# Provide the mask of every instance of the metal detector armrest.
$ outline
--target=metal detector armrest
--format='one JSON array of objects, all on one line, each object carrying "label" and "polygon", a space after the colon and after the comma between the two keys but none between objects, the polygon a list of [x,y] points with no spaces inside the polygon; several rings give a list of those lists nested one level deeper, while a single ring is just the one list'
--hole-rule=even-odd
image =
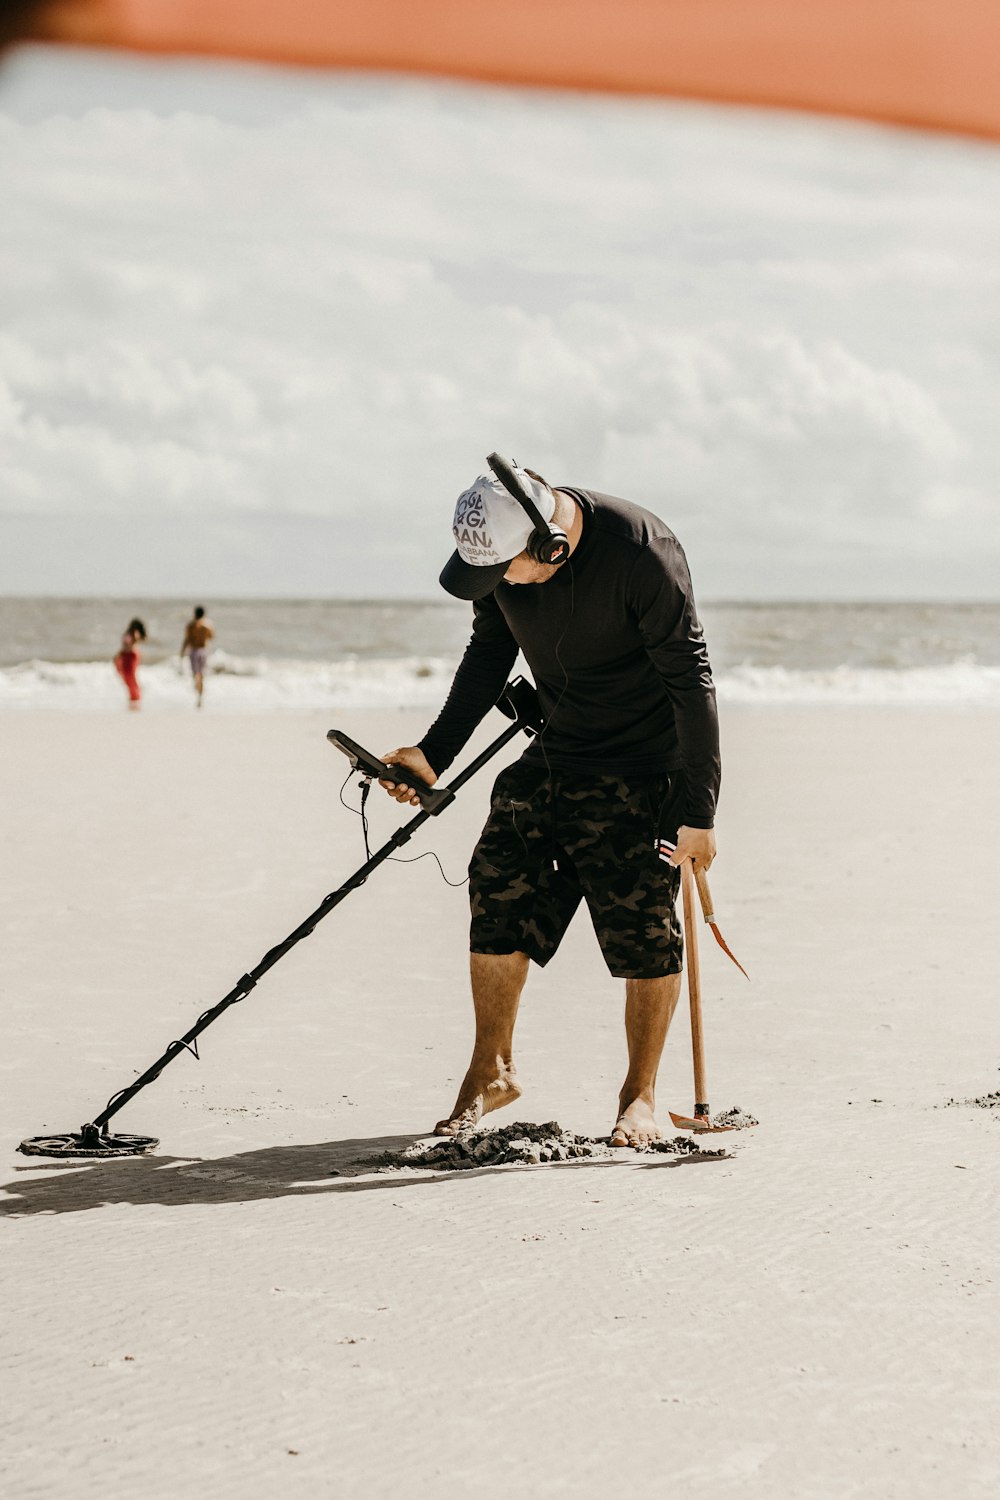
[{"label": "metal detector armrest", "polygon": [[432,788],[404,766],[387,764],[355,742],[343,732],[333,728],[327,735],[328,741],[346,755],[355,769],[365,776],[382,781],[405,784],[416,792],[421,805],[428,812],[435,816],[454,800],[454,792],[447,788]]},{"label": "metal detector armrest", "polygon": [[545,725],[535,686],[522,676],[518,676],[507,683],[495,706],[500,712],[523,728],[526,734],[539,733]]}]

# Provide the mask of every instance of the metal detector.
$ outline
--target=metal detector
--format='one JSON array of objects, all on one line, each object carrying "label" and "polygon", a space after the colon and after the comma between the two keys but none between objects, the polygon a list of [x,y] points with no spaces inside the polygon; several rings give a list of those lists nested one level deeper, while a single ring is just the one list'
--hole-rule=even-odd
[{"label": "metal detector", "polygon": [[111,1096],[104,1110],[78,1132],[25,1138],[17,1148],[24,1154],[60,1157],[106,1158],[139,1155],[158,1146],[158,1137],[109,1133],[108,1122],[182,1052],[188,1051],[198,1060],[197,1038],[228,1008],[246,998],[262,976],[353,891],[363,884],[371,873],[411,838],[417,829],[452,803],[458,790],[519,733],[539,733],[543,722],[535,688],[522,677],[509,681],[496,705],[514,723],[490,744],[445,788],[431,788],[400,766],[389,766],[338,730],[330,730],[328,740],[347,755],[353,766],[368,780],[383,779],[411,786],[418,794],[422,809],[401,827],[283,941],[268,951],[255,967],[239,979],[231,991],[203,1014],[183,1037],[171,1042],[163,1054],[134,1082]]}]

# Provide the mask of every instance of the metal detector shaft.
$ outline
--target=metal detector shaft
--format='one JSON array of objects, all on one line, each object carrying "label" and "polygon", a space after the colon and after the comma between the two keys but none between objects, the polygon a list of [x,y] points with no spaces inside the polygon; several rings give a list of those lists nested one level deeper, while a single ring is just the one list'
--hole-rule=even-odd
[{"label": "metal detector shaft", "polygon": [[156,1079],[167,1065],[186,1049],[198,1058],[196,1039],[230,1006],[243,1000],[256,985],[260,978],[300,941],[313,932],[317,924],[354,890],[364,883],[373,870],[409,841],[417,829],[451,802],[454,793],[520,732],[531,732],[539,727],[524,711],[523,684],[520,702],[516,683],[509,685],[506,696],[518,714],[515,721],[459,774],[447,789],[452,795],[433,812],[423,809],[394,833],[384,845],[379,849],[286,938],[266,953],[257,966],[242,976],[232,990],[215,1005],[200,1016],[195,1024],[184,1036],[170,1044],[161,1057],[130,1085],[113,1096],[103,1111],[81,1133],[92,1138],[99,1131],[107,1134],[107,1123],[141,1090]]}]

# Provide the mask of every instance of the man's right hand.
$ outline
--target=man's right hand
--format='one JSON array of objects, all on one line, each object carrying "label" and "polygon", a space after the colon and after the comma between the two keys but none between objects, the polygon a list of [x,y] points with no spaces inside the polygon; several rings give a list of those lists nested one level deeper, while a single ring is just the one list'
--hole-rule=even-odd
[{"label": "man's right hand", "polygon": [[[429,785],[433,785],[437,779],[437,775],[420,749],[412,746],[397,748],[379,757],[387,764],[400,764]],[[397,783],[387,780],[380,780],[379,784],[398,802],[419,805],[419,798],[416,792],[404,783]]]}]

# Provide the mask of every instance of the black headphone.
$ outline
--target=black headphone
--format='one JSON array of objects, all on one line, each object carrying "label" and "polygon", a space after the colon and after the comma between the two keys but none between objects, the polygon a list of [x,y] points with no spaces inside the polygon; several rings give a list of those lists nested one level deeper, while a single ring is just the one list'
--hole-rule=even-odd
[{"label": "black headphone", "polygon": [[487,456],[487,461],[496,476],[512,496],[522,507],[532,521],[534,529],[528,539],[526,546],[527,553],[534,561],[549,565],[558,565],[566,561],[571,553],[567,534],[558,527],[544,520],[533,500],[520,481],[512,465],[495,452]]}]

